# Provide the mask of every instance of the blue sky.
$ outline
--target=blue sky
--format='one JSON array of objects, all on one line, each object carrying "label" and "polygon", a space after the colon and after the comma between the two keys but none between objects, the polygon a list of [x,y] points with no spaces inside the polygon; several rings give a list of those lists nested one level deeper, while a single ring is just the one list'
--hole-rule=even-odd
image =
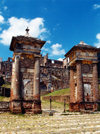
[{"label": "blue sky", "polygon": [[64,54],[70,50],[72,46],[73,46],[77,44],[82,40],[86,43],[90,45],[100,47],[100,0],[0,0],[0,57],[2,57],[5,61],[8,57],[12,57],[13,52],[9,51],[9,47],[11,40],[12,36],[23,35],[25,35],[25,28],[28,26],[30,30],[30,36],[39,38],[48,42],[45,45],[42,50],[42,54],[44,55],[47,53],[49,54],[49,58],[54,59],[64,58]]}]

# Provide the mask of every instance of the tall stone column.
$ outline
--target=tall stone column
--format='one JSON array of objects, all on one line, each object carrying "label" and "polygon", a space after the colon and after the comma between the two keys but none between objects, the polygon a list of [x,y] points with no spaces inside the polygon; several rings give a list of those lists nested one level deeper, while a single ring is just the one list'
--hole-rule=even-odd
[{"label": "tall stone column", "polygon": [[20,78],[19,80],[20,76],[19,74],[20,72],[20,66],[19,68],[20,64],[20,60],[19,56],[15,56],[15,60],[12,67],[12,74],[11,89],[11,97],[10,110],[14,113],[21,113],[21,105],[20,98],[21,100],[20,95]]},{"label": "tall stone column", "polygon": [[15,63],[13,61],[12,66],[12,71],[11,84],[11,89],[10,98],[11,102],[13,100],[13,96],[14,84],[14,75],[15,71],[14,73],[15,65]]},{"label": "tall stone column", "polygon": [[82,76],[81,63],[80,61],[77,61],[76,65],[77,73],[77,102],[83,102],[83,91],[82,80]]},{"label": "tall stone column", "polygon": [[19,73],[20,69],[19,68],[20,60],[19,56],[15,56],[15,62],[13,63],[12,76],[12,83],[11,87],[12,91],[12,100],[19,100],[20,98],[20,83],[19,76],[20,78]]},{"label": "tall stone column", "polygon": [[75,101],[75,89],[74,76],[74,72],[73,67],[70,67],[70,103],[74,103]]},{"label": "tall stone column", "polygon": [[34,73],[34,89],[33,94],[35,99],[40,99],[40,60],[38,58],[35,60]]},{"label": "tall stone column", "polygon": [[99,89],[98,82],[98,77],[97,64],[95,64],[97,63],[93,64],[93,101],[96,102],[98,101],[99,95],[99,91],[98,87]]},{"label": "tall stone column", "polygon": [[13,85],[12,83],[13,87],[12,86],[13,90],[13,99],[15,100],[19,100],[20,98],[20,83],[19,76],[20,78],[19,74],[20,68],[19,70],[20,58],[19,56],[15,56],[15,61],[13,71],[14,71],[13,80]]},{"label": "tall stone column", "polygon": [[40,59],[38,58],[36,58],[34,68],[34,87],[33,94],[34,100],[33,113],[36,114],[42,113],[41,107],[40,94]]}]

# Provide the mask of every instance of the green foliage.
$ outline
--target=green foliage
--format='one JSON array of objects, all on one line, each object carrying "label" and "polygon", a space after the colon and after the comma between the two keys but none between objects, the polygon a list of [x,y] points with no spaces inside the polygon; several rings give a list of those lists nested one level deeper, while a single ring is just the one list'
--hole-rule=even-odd
[{"label": "green foliage", "polygon": [[[60,102],[52,101],[52,109],[58,110],[58,109],[62,111],[63,111],[64,107],[64,103],[62,102]],[[50,109],[50,101],[46,101],[42,99],[42,107],[45,109]],[[70,109],[69,108],[69,104],[66,104],[66,110]]]},{"label": "green foliage", "polygon": [[55,96],[68,95],[70,94],[70,89],[68,88],[64,89],[63,89],[55,91],[44,96]]}]

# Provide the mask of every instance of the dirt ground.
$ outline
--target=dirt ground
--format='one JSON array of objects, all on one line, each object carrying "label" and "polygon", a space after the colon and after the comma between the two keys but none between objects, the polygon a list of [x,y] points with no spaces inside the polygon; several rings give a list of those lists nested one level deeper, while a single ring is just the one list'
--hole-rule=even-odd
[{"label": "dirt ground", "polygon": [[9,113],[1,113],[0,116],[0,134],[100,134],[100,112],[91,114],[72,113],[66,112],[66,114],[64,115],[62,115],[63,107],[63,105],[61,104],[56,104],[52,103],[52,108],[55,112],[56,111],[53,116],[49,116],[48,112],[49,106],[49,102],[45,103],[43,101],[42,106],[44,111],[43,114],[39,115],[16,115]]}]

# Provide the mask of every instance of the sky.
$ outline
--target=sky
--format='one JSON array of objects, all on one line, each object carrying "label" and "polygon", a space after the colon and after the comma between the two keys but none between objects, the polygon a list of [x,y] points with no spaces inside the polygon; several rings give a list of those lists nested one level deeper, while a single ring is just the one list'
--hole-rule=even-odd
[{"label": "sky", "polygon": [[13,52],[9,50],[9,47],[11,42],[12,36],[25,35],[25,30],[28,26],[30,30],[29,33],[31,37],[35,37],[46,41],[46,43],[43,48],[41,52],[43,56],[47,54],[48,53],[49,58],[52,59],[61,60],[63,59],[65,54],[75,45],[79,43],[80,41],[84,41],[85,43],[93,46],[100,47],[100,0],[0,0],[0,55],[3,59],[3,61],[7,60],[8,57],[12,57],[13,56]]}]

